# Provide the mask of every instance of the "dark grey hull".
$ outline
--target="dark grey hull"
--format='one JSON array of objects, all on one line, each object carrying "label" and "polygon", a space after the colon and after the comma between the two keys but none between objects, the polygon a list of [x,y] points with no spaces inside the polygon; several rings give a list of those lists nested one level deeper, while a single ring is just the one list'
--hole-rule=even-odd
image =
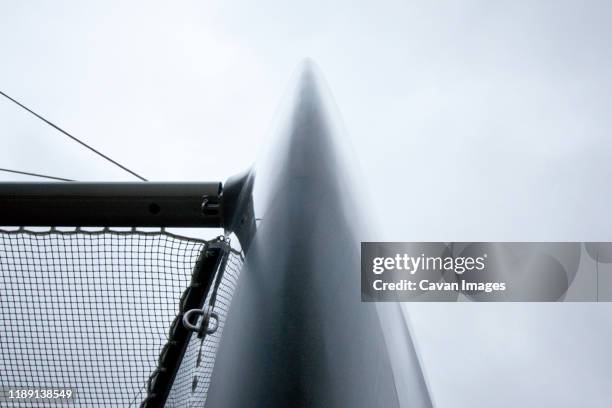
[{"label": "dark grey hull", "polygon": [[395,304],[379,305],[360,303],[359,248],[362,215],[355,204],[359,198],[352,191],[352,183],[341,159],[336,132],[326,107],[326,100],[310,65],[306,64],[300,78],[294,105],[279,128],[274,149],[243,180],[227,182],[226,193],[240,195],[236,208],[231,209],[234,215],[232,230],[237,234],[246,253],[245,263],[224,330],[215,365],[206,405],[210,408],[279,407],[431,407],[431,401],[411,339],[399,306]]}]

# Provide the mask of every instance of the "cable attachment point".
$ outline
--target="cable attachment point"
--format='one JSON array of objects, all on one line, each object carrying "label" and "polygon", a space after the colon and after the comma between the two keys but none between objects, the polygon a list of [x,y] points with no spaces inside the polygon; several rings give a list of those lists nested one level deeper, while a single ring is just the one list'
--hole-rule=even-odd
[{"label": "cable attachment point", "polygon": [[[182,321],[185,328],[198,334],[198,338],[203,338],[207,334],[212,334],[217,331],[219,323],[219,318],[217,313],[204,309],[192,309],[184,313]],[[195,323],[192,323],[193,316],[196,316]],[[202,316],[201,320],[198,316]],[[215,322],[211,325],[211,321]]]},{"label": "cable attachment point", "polygon": [[219,214],[220,209],[220,200],[219,196],[208,195],[204,195],[202,198],[201,210],[202,214],[210,216]]}]

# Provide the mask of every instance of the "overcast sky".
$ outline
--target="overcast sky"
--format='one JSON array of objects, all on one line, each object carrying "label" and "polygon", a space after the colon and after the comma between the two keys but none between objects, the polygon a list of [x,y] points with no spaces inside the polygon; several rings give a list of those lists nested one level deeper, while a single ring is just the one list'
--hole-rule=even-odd
[{"label": "overcast sky", "polygon": [[[321,68],[341,113],[363,177],[362,193],[376,203],[370,221],[379,228],[371,239],[409,241],[612,240],[612,166],[611,154],[612,104],[612,3],[605,1],[437,1],[305,1],[82,2],[1,0],[0,4],[0,88],[124,164],[152,180],[223,180],[253,164],[298,62],[311,56]],[[609,406],[612,377],[612,310],[607,304],[526,305],[410,305],[411,320],[437,407],[541,406]],[[0,100],[0,166],[84,180],[132,180],[129,177],[4,100]],[[0,175],[5,180],[19,177]]]}]

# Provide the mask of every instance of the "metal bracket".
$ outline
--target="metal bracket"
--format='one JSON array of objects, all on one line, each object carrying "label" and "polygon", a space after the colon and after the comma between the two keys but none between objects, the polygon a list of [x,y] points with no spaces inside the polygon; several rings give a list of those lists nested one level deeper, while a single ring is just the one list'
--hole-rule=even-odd
[{"label": "metal bracket", "polygon": [[204,195],[202,198],[201,211],[205,216],[218,215],[220,211],[221,200],[219,195]]}]

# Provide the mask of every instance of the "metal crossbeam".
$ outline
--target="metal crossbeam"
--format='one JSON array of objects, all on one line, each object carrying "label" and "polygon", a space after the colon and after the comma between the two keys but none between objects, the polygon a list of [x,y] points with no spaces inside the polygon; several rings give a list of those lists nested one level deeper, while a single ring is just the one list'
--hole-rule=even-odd
[{"label": "metal crossbeam", "polygon": [[127,182],[29,182],[25,183],[8,182],[0,184],[0,225],[9,226],[75,226],[146,227],[222,227],[222,184],[218,182],[195,183]]}]

